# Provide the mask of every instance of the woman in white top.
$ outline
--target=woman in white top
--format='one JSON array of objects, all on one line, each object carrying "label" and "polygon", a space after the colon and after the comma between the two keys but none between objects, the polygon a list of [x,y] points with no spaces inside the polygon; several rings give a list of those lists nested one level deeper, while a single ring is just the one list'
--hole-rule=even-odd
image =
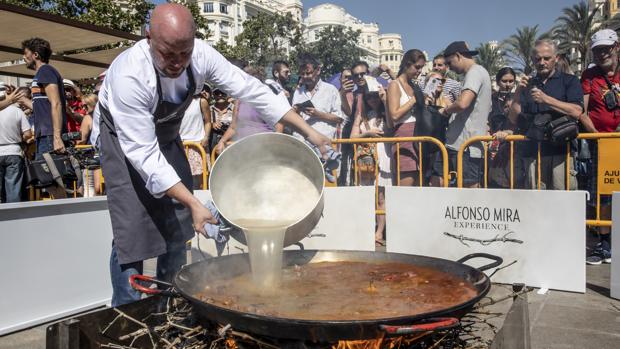
[{"label": "woman in white top", "polygon": [[[200,143],[207,155],[207,161],[209,158],[209,136],[211,132],[211,114],[208,100],[209,98],[208,86],[204,85],[203,89],[200,94],[194,96],[183,117],[180,128],[180,136],[183,141],[190,141]],[[199,151],[192,147],[187,150],[187,155],[193,180],[193,189],[200,189],[202,182],[202,157]]]},{"label": "woman in white top", "polygon": [[[378,92],[369,92],[364,95],[364,103],[362,113],[357,115],[352,126],[351,138],[384,137],[389,133],[391,128],[385,112],[386,92],[381,86]],[[392,185],[391,164],[391,144],[387,143],[377,143],[375,144],[366,144],[369,148],[374,150],[372,155],[378,163],[378,167],[377,184],[379,188],[378,205],[379,210],[385,210],[384,187]],[[377,244],[384,245],[385,241],[383,236],[385,228],[385,215],[376,215],[376,226],[375,239]],[[374,170],[372,178],[365,178],[360,173],[360,180],[362,185],[373,185],[375,180]],[[365,145],[361,145],[357,148],[359,149]],[[360,156],[360,150],[356,154]]]},{"label": "woman in white top", "polygon": [[[418,77],[422,69],[426,63],[426,59],[423,52],[413,48],[405,53],[401,62],[399,72],[397,78],[388,85],[387,97],[388,113],[390,119],[394,124],[394,137],[412,137],[414,132],[416,119],[414,113],[414,107],[416,103],[416,99],[411,85]],[[405,186],[419,185],[419,174],[418,155],[415,150],[412,143],[401,143],[399,151],[400,155],[396,160],[397,145],[394,145],[392,150],[393,156],[393,176],[397,179],[396,164],[400,165],[400,185]]]}]

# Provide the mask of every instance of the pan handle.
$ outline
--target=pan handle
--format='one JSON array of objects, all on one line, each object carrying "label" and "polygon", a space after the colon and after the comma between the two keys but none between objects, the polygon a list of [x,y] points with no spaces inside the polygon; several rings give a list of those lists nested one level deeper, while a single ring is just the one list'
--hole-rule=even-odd
[{"label": "pan handle", "polygon": [[481,257],[493,260],[495,261],[491,263],[477,268],[480,271],[484,271],[489,269],[494,268],[502,264],[503,263],[503,259],[501,257],[485,253],[474,253],[465,256],[455,262],[462,264],[467,261],[471,259]]},{"label": "pan handle", "polygon": [[417,324],[406,326],[382,325],[379,326],[381,330],[385,332],[389,335],[403,335],[417,333],[450,329],[456,327],[460,325],[460,321],[456,318],[448,317],[440,317],[436,318],[430,318],[423,321]]},{"label": "pan handle", "polygon": [[[174,289],[172,284],[167,282],[161,281],[149,276],[138,274],[134,274],[129,277],[129,282],[133,289],[145,294],[154,295],[160,295],[172,297],[176,297],[181,296]],[[153,284],[160,286],[164,286],[168,289],[150,288],[145,286],[141,284],[142,282],[146,283]]]}]

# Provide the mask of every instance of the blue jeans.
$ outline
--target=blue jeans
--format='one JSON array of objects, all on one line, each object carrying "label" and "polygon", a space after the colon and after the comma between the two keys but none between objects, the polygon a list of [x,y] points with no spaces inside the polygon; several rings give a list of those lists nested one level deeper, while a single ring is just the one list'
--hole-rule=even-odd
[{"label": "blue jeans", "polygon": [[24,172],[24,161],[22,157],[18,155],[6,155],[4,156],[0,156],[0,192],[1,194],[3,187],[6,195],[6,200],[4,201],[0,200],[0,202],[20,202],[22,193],[22,184]]},{"label": "blue jeans", "polygon": [[43,159],[42,155],[43,153],[47,153],[53,151],[54,148],[53,143],[53,137],[52,135],[48,135],[46,136],[42,136],[38,137],[35,139],[36,151],[35,156],[35,160],[39,160]]},{"label": "blue jeans", "polygon": [[[129,282],[129,276],[143,273],[143,261],[139,261],[126,264],[119,264],[115,245],[113,242],[110,260],[110,270],[113,292],[111,304],[113,307],[137,301],[141,299],[142,294],[132,288]],[[162,281],[171,282],[176,274],[187,261],[186,243],[168,243],[167,249],[167,253],[157,257],[157,263],[156,278]]]}]

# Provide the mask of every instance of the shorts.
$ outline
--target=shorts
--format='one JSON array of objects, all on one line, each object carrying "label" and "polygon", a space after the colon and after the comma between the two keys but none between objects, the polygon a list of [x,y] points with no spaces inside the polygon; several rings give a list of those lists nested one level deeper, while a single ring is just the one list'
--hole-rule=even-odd
[{"label": "shorts", "polygon": [[43,159],[43,158],[42,154],[51,152],[54,148],[53,143],[53,135],[49,135],[45,136],[41,136],[35,139],[36,145],[35,160],[39,160]]},{"label": "shorts", "polygon": [[[463,186],[469,186],[480,183],[483,176],[483,158],[475,158],[471,157],[469,152],[467,149],[463,154]],[[432,176],[443,177],[443,159],[441,152],[437,152],[436,158],[433,164]],[[457,171],[457,158],[458,152],[447,148],[448,154],[448,169],[449,173]],[[450,185],[452,186],[456,186],[456,181]]]}]

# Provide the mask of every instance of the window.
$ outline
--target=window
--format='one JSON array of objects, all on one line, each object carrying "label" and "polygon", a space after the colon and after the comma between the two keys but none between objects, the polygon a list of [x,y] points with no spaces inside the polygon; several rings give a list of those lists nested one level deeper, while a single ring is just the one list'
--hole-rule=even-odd
[{"label": "window", "polygon": [[227,14],[228,14],[228,5],[226,4],[220,4],[220,13]]},{"label": "window", "polygon": [[213,7],[213,2],[205,2],[204,5],[203,9],[205,13],[212,13],[214,12]]},{"label": "window", "polygon": [[369,34],[369,36],[367,36],[367,43],[370,43],[368,44],[372,43],[372,38]]},{"label": "window", "polygon": [[220,32],[221,34],[226,36],[229,35],[229,23],[224,21],[222,23],[221,21],[219,26],[220,28]]},{"label": "window", "polygon": [[390,55],[390,61],[394,61],[394,55]]}]

